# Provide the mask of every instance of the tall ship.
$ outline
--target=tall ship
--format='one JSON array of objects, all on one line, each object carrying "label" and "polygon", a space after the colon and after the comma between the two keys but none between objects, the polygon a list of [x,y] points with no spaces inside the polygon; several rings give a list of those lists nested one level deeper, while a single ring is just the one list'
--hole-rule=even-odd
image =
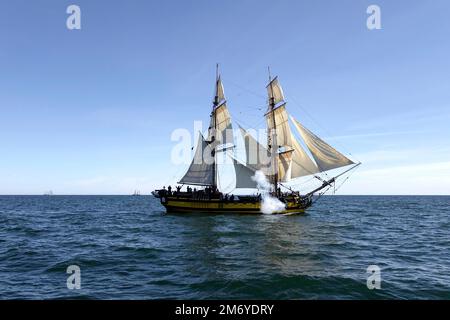
[{"label": "tall ship", "polygon": [[[288,113],[285,98],[278,77],[271,78],[269,69],[269,82],[266,87],[267,91],[267,110],[261,115],[265,117],[266,129],[266,143],[262,143],[247,130],[238,125],[238,130],[233,129],[221,78],[217,69],[216,74],[215,91],[207,136],[199,133],[194,156],[186,173],[178,182],[178,186],[158,189],[151,193],[157,197],[168,212],[245,213],[253,214],[268,213],[290,214],[303,213],[323,194],[330,189],[335,187],[337,179],[359,166],[362,163],[351,160],[338,151],[308,129]],[[233,194],[225,190],[219,183],[220,166],[226,164],[234,169],[234,193],[240,190],[252,190],[247,194]],[[291,182],[304,177],[309,177],[318,183],[310,190],[301,192],[290,185]],[[238,157],[236,142],[240,138],[244,151],[244,157]],[[291,124],[296,131],[301,139],[297,139],[291,128]]]}]

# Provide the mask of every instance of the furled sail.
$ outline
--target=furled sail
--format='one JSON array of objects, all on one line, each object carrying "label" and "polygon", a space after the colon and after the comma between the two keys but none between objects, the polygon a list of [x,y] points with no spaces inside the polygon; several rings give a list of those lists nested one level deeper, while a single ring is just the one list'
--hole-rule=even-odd
[{"label": "furled sail", "polygon": [[185,184],[212,185],[214,181],[214,158],[212,155],[213,148],[204,139],[203,135],[199,134],[199,138],[197,144],[196,151],[193,159],[187,172],[184,176],[178,183]]},{"label": "furled sail", "polygon": [[325,171],[334,169],[350,165],[355,163],[347,158],[313,133],[306,128],[299,122],[291,116],[292,121],[299,132],[317,164],[320,171]]},{"label": "furled sail", "polygon": [[269,101],[269,106],[272,102],[274,106],[281,102],[284,102],[284,96],[283,91],[277,77],[275,77],[267,86],[267,88],[269,99],[273,99],[273,101]]}]

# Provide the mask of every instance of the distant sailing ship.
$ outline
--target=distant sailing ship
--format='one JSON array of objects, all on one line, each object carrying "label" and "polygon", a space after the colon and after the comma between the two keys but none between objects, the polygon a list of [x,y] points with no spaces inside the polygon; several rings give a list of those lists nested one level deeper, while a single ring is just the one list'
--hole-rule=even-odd
[{"label": "distant sailing ship", "polygon": [[53,196],[54,195],[52,190],[48,190],[50,191],[47,191],[42,195],[47,196]]},{"label": "distant sailing ship", "polygon": [[[314,203],[313,195],[335,185],[336,179],[360,165],[349,159],[320,138],[287,113],[285,100],[282,88],[277,77],[272,79],[269,72],[269,82],[267,86],[268,100],[268,108],[265,114],[267,129],[267,147],[264,146],[246,130],[239,126],[240,133],[245,145],[245,161],[239,161],[232,151],[235,147],[234,136],[228,133],[232,130],[230,114],[228,110],[221,78],[217,71],[214,98],[207,138],[200,134],[193,160],[179,184],[187,185],[187,191],[181,191],[181,186],[175,191],[165,188],[153,191],[152,194],[159,199],[168,212],[261,213],[266,196],[271,198],[284,205],[275,213],[302,213]],[[271,186],[265,194],[236,196],[224,194],[218,184],[218,155],[225,154],[231,158],[235,174],[235,189],[258,188],[256,173],[263,172]],[[320,185],[303,194],[283,184],[293,179],[310,176],[319,181]],[[289,123],[289,117],[300,135],[309,154],[292,133]],[[332,177],[318,175],[342,167],[345,171]],[[281,187],[287,191],[282,193]]]},{"label": "distant sailing ship", "polygon": [[134,196],[140,196],[141,195],[139,190],[135,190],[133,194],[131,195]]}]

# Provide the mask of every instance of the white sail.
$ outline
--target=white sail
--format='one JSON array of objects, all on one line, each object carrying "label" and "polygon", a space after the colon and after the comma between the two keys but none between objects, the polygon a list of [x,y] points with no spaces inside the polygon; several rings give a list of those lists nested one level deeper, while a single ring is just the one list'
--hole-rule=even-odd
[{"label": "white sail", "polygon": [[291,178],[297,178],[314,174],[320,172],[319,168],[317,166],[314,162],[308,155],[293,135],[292,136],[291,140],[292,142],[292,147],[294,150],[292,154],[291,173]]},{"label": "white sail", "polygon": [[[261,144],[249,133],[244,129],[240,126],[240,131],[242,136],[244,140],[246,157],[246,161],[245,166],[254,172],[260,170],[267,176],[271,176],[274,174],[271,165],[272,165],[270,152]],[[287,181],[291,179],[290,170],[294,150],[292,148],[291,150],[283,152],[278,155],[278,167],[277,165],[279,179],[282,181]]]},{"label": "white sail", "polygon": [[[269,131],[269,142],[273,146],[269,146],[270,151],[277,150],[277,158],[278,179],[281,181],[288,181],[292,178],[296,178],[316,173],[320,170],[309,157],[298,142],[296,140],[291,131],[288,119],[288,115],[286,108],[283,91],[277,77],[270,82],[267,87],[269,96],[269,111],[266,115],[267,126]],[[273,134],[270,133],[276,127],[276,141],[272,141]]]},{"label": "white sail", "polygon": [[184,184],[213,185],[214,177],[214,158],[212,155],[212,149],[211,145],[206,142],[203,135],[199,134],[199,137],[194,157],[188,170],[184,176],[178,183]]},{"label": "white sail", "polygon": [[[256,188],[257,184],[252,178],[255,174],[256,171],[254,167],[250,167],[246,165],[241,163],[233,158],[232,157],[234,166],[236,178],[236,188]],[[279,155],[278,162],[278,173],[280,181],[289,181],[290,177],[291,163],[291,152]],[[271,174],[265,173],[266,176],[270,176]]]},{"label": "white sail", "polygon": [[267,89],[269,98],[274,100],[269,102],[273,102],[273,105],[276,105],[281,102],[284,102],[284,96],[283,91],[280,84],[279,85],[278,78],[276,77],[267,85]]},{"label": "white sail", "polygon": [[355,163],[347,158],[313,133],[306,128],[299,122],[291,116],[292,121],[302,137],[305,143],[312,155],[320,171],[325,171],[334,169],[350,165]]},{"label": "white sail", "polygon": [[271,156],[268,150],[261,144],[249,133],[241,127],[239,127],[241,135],[244,141],[246,158],[246,166],[252,168],[256,171],[257,170],[261,170],[265,172],[271,165]]},{"label": "white sail", "polygon": [[283,182],[285,182],[290,181],[291,177],[291,170],[292,158],[293,150],[289,150],[291,151],[284,152],[278,155],[278,179]]},{"label": "white sail", "polygon": [[223,151],[225,152],[220,152],[216,153],[216,161],[217,165],[216,170],[217,174],[216,185],[219,191],[223,193],[229,193],[233,191],[236,187],[235,186],[236,182],[234,164],[232,155],[234,154],[234,150],[227,149]]},{"label": "white sail", "polygon": [[242,164],[233,158],[233,162],[235,171],[236,181],[236,188],[256,188],[257,186],[256,182],[251,178],[255,175],[255,170]]},{"label": "white sail", "polygon": [[267,125],[269,132],[275,127],[276,129],[276,134],[277,138],[276,145],[280,148],[284,147],[288,147],[289,150],[292,145],[291,138],[292,136],[288,121],[288,115],[284,104],[271,111],[266,114]]},{"label": "white sail", "polygon": [[218,139],[221,144],[233,143],[233,137],[231,121],[230,115],[227,107],[225,102],[218,106],[215,110],[216,132],[216,139]]},{"label": "white sail", "polygon": [[217,79],[216,87],[215,100],[216,105],[218,105],[222,103],[225,99],[224,88],[221,79],[220,75]]},{"label": "white sail", "polygon": [[233,139],[231,121],[230,115],[227,107],[224,92],[223,85],[219,76],[216,83],[216,89],[214,101],[214,108],[213,113],[211,117],[210,124],[210,128],[208,136],[208,140],[212,142],[212,136],[218,143],[222,144],[233,143]]}]

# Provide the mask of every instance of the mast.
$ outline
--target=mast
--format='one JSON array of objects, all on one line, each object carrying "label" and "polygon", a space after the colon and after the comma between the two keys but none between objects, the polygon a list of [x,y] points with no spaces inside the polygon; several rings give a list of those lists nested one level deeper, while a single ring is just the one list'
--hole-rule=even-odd
[{"label": "mast", "polygon": [[[189,184],[218,187],[218,168],[219,164],[217,160],[217,153],[223,151],[223,149],[219,150],[218,146],[226,140],[223,136],[226,130],[231,128],[231,119],[227,107],[220,75],[217,67],[215,91],[212,102],[212,109],[210,115],[210,120],[208,130],[208,137],[205,139],[204,135],[199,135],[197,146],[192,162],[183,178],[178,182],[185,184]],[[204,157],[206,156],[208,161]]]},{"label": "mast", "polygon": [[277,142],[276,127],[276,122],[274,112],[275,107],[275,103],[273,93],[272,80],[270,71],[270,67],[268,67],[269,81],[270,88],[269,107],[269,112],[272,113],[272,117],[273,125],[272,132],[269,132],[269,137],[271,134],[271,144],[270,148],[273,155],[273,170],[274,168],[273,182],[272,180],[275,190],[275,194],[277,194],[278,184],[278,146],[276,146]]},{"label": "mast", "polygon": [[[210,144],[214,142],[216,138],[215,136],[217,132],[217,126],[216,109],[219,103],[218,91],[219,81],[219,64],[216,64],[216,77],[215,96],[213,102],[213,107],[211,115],[212,128],[211,126],[212,132]],[[212,172],[213,179],[212,184],[214,188],[217,188],[217,176],[216,178],[217,172],[216,152],[215,147],[212,151],[214,160],[213,165],[213,174]]]}]

